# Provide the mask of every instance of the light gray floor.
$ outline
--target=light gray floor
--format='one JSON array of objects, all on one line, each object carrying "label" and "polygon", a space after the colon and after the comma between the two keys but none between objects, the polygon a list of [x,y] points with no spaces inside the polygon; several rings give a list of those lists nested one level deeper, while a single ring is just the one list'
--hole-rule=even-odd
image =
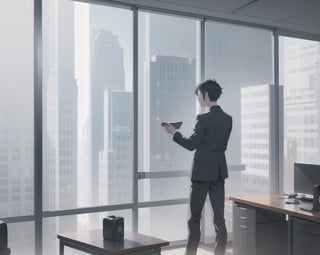
[{"label": "light gray floor", "polygon": [[[184,255],[185,247],[177,247],[179,248],[174,248],[162,249],[161,254],[162,255]],[[198,248],[197,255],[214,255],[213,248],[208,246],[201,246]],[[226,251],[226,255],[232,255],[232,248],[227,248]]]}]

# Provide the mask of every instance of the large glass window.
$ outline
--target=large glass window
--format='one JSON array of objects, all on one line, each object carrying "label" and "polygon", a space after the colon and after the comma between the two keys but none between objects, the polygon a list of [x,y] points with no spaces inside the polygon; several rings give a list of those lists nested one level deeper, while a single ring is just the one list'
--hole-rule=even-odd
[{"label": "large glass window", "polygon": [[[183,121],[181,131],[187,135],[192,132],[192,128],[196,113],[196,101],[194,95],[194,91],[197,79],[197,47],[199,22],[191,19],[150,13],[139,12],[139,149],[140,153],[139,164],[139,171],[154,173],[158,172],[190,170],[191,166],[192,154],[171,141],[172,139],[161,126],[161,122],[178,121]],[[188,188],[188,176],[177,178],[143,180],[139,181],[139,201],[158,200],[186,197]]]},{"label": "large glass window", "polygon": [[43,24],[44,71],[43,80],[44,112],[43,133],[44,147],[43,200],[44,210],[56,210],[90,206],[118,204],[132,202],[133,169],[132,164],[132,129],[133,125],[132,90],[132,12],[129,10],[75,2],[67,0],[45,0],[43,4],[44,19]]},{"label": "large glass window", "polygon": [[[43,210],[62,210],[93,206],[122,204],[132,202],[133,178],[133,142],[132,45],[133,38],[132,27],[132,12],[128,10],[98,5],[75,2],[67,0],[43,0],[43,7],[43,121]],[[73,232],[79,230],[79,225],[85,224],[90,228],[101,228],[102,217],[97,217],[81,215],[72,217],[49,218],[43,225],[43,231],[45,235],[45,249],[51,250],[56,245],[56,233]],[[125,222],[132,222],[127,217]],[[99,218],[101,224],[97,224]]]},{"label": "large glass window", "polygon": [[294,162],[313,164],[320,164],[320,158],[320,87],[320,43],[316,41],[285,37],[280,37],[279,43],[280,55],[280,82],[284,87],[284,191],[293,191]]},{"label": "large glass window", "polygon": [[[229,168],[229,177],[226,181],[226,198],[232,194],[269,192],[270,180],[270,150],[271,144],[270,127],[273,120],[272,109],[272,103],[274,99],[273,72],[273,40],[272,31],[236,25],[226,24],[215,22],[207,22],[206,29],[206,78],[216,79],[223,89],[221,97],[218,102],[224,111],[230,114],[233,118],[233,128],[226,153],[227,161]],[[225,210],[228,232],[232,232],[232,203],[226,199],[226,206]],[[212,221],[211,209],[208,205],[206,212],[206,220]],[[207,227],[206,235],[213,235],[213,227]]]},{"label": "large glass window", "polygon": [[34,190],[33,173],[33,155],[34,146],[33,123],[34,119],[33,110],[33,23],[33,1],[16,0],[14,1],[1,1],[0,6],[0,28],[1,36],[0,59],[0,217],[28,215],[33,214],[34,203],[33,198]]},{"label": "large glass window", "polygon": [[163,206],[159,207],[147,208],[143,208],[139,209],[139,232],[143,233],[147,235],[154,236],[171,242],[175,242],[183,240],[186,240],[188,231],[187,227],[188,213],[188,204],[183,205]]},{"label": "large glass window", "polygon": [[[189,198],[189,175],[193,154],[174,143],[171,135],[167,134],[160,122],[183,121],[181,132],[188,136],[193,130],[193,125],[196,115],[196,99],[194,95],[194,91],[197,80],[197,74],[199,31],[199,21],[175,16],[163,15],[153,13],[139,12],[139,104],[138,108],[139,116],[139,172],[147,172],[147,178],[139,180],[139,201],[153,201],[185,198]],[[139,230],[164,238],[164,234],[159,228],[162,219],[169,219],[175,231],[169,231],[172,235],[171,240],[186,239],[185,224],[179,224],[181,218],[187,218],[188,210],[186,206],[175,206],[166,208],[147,208],[139,210],[139,219],[143,219],[143,224],[139,224]],[[171,177],[176,173],[180,173],[185,170],[185,176]]]},{"label": "large glass window", "polygon": [[[33,76],[34,72],[33,65],[34,57],[33,39],[34,33],[33,24],[34,20],[33,1],[29,0],[4,0],[0,2],[0,31],[1,35],[0,44],[0,219],[8,217],[31,215],[34,213],[34,122],[33,106],[34,104],[33,87],[34,81]],[[8,224],[8,244],[13,254],[25,254],[29,255],[34,254],[34,222],[24,222],[22,223],[14,223]]]}]

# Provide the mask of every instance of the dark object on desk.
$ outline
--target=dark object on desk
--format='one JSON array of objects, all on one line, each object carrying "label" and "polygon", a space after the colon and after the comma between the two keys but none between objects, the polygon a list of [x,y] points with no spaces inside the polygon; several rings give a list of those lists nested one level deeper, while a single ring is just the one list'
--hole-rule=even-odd
[{"label": "dark object on desk", "polygon": [[285,203],[288,204],[300,204],[301,203],[300,200],[293,198],[289,198],[285,200]]},{"label": "dark object on desk", "polygon": [[[176,129],[180,129],[183,122],[179,121],[181,122],[169,122],[169,125],[170,124]],[[168,123],[166,122],[162,122],[161,125],[163,127],[166,125],[168,125]]]},{"label": "dark object on desk", "polygon": [[7,224],[4,222],[0,220],[0,255],[9,255],[10,253],[10,249],[8,247],[8,239]]},{"label": "dark object on desk", "polygon": [[294,198],[298,195],[297,194],[296,192],[285,192],[284,194],[288,196],[288,198]]},{"label": "dark object on desk", "polygon": [[307,195],[300,197],[301,198],[297,197],[295,198],[299,199],[304,202],[313,202],[313,195]]},{"label": "dark object on desk", "polygon": [[313,200],[312,205],[305,205],[301,207],[300,208],[300,209],[308,211],[320,211],[319,195],[320,193],[320,185],[314,185],[313,188]]},{"label": "dark object on desk", "polygon": [[124,218],[122,217],[117,217],[112,215],[103,219],[103,238],[107,240],[117,241],[118,240],[123,240],[124,236]]}]

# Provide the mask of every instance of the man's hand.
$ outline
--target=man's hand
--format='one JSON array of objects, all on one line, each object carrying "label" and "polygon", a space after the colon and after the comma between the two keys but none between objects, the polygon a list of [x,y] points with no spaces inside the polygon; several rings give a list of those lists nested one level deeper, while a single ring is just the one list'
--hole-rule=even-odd
[{"label": "man's hand", "polygon": [[176,130],[170,123],[166,123],[164,126],[164,127],[169,134],[173,134],[177,131]]}]

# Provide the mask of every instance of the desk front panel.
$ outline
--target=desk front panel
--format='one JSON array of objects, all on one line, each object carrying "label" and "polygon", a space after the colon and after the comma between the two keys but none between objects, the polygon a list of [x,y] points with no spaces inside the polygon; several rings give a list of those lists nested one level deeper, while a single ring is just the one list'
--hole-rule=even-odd
[{"label": "desk front panel", "polygon": [[320,212],[310,212],[299,209],[302,206],[310,204],[310,202],[303,202],[300,204],[286,204],[285,202],[286,196],[279,194],[259,194],[257,195],[245,195],[231,196],[230,199],[231,200],[238,203],[264,209],[271,211],[289,215],[290,216],[298,217],[303,219],[312,221],[320,223]]}]

